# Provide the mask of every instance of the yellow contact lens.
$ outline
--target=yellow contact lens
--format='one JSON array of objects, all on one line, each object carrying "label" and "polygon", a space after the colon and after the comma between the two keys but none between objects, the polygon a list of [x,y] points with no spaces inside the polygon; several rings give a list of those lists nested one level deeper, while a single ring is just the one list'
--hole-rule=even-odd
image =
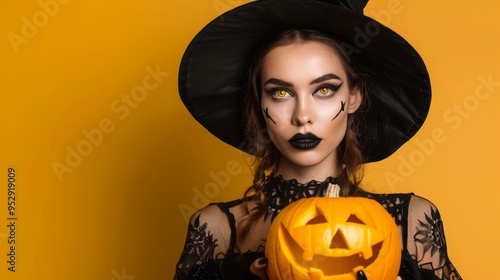
[{"label": "yellow contact lens", "polygon": [[287,92],[284,90],[279,90],[278,89],[277,94],[279,97],[283,97],[286,96]]}]

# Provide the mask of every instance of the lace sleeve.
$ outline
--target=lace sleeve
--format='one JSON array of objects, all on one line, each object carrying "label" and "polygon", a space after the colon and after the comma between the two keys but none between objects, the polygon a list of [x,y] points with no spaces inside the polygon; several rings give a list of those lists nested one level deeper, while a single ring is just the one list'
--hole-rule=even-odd
[{"label": "lace sleeve", "polygon": [[412,259],[417,262],[418,266],[426,277],[425,279],[456,280],[462,279],[458,272],[452,264],[447,253],[447,247],[442,220],[439,212],[436,206],[429,201],[421,197],[413,196],[410,202],[408,218],[408,251]]},{"label": "lace sleeve", "polygon": [[210,205],[195,213],[190,220],[185,245],[179,261],[176,267],[176,273],[173,279],[221,279],[220,268],[220,260],[223,259],[229,243],[230,230],[226,216],[217,205]]}]

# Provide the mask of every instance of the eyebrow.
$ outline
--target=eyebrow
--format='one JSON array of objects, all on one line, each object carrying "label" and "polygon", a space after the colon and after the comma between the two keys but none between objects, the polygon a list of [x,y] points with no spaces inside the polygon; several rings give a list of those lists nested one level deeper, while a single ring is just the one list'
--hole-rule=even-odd
[{"label": "eyebrow", "polygon": [[[342,80],[340,77],[332,73],[328,73],[328,74],[323,75],[310,82],[310,85],[312,85],[320,83],[324,81],[333,79]],[[264,86],[269,84],[273,84],[281,86],[292,87],[293,85],[292,83],[279,79],[275,78],[272,78],[267,80],[264,84]]]},{"label": "eyebrow", "polygon": [[323,75],[316,79],[311,82],[310,81],[310,86],[311,85],[323,82],[324,81],[333,79],[342,80],[340,77],[332,73],[328,73],[328,74]]},{"label": "eyebrow", "polygon": [[285,81],[283,80],[278,79],[274,78],[272,78],[268,80],[264,83],[264,85],[273,84],[277,85],[282,86],[290,87],[294,85],[293,84]]}]

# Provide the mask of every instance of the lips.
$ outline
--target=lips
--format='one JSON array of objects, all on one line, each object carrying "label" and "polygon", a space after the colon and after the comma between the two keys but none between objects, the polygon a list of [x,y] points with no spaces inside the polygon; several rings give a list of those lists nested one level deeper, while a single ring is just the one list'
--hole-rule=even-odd
[{"label": "lips", "polygon": [[294,135],[288,142],[294,147],[298,149],[304,149],[302,150],[312,149],[316,147],[322,140],[322,139],[318,137],[311,133],[303,134],[297,133],[299,134]]}]

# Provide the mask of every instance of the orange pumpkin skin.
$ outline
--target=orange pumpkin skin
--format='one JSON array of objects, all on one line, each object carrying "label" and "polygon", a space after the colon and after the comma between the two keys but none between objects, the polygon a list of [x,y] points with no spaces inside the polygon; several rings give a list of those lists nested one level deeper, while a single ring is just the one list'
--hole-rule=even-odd
[{"label": "orange pumpkin skin", "polygon": [[391,216],[379,203],[372,199],[356,197],[313,197],[299,200],[287,206],[277,215],[270,228],[266,243],[265,255],[268,259],[268,275],[271,280],[292,279],[298,280],[305,279],[356,280],[356,271],[363,269],[370,280],[394,280],[398,275],[401,258],[401,245],[397,227]]}]

